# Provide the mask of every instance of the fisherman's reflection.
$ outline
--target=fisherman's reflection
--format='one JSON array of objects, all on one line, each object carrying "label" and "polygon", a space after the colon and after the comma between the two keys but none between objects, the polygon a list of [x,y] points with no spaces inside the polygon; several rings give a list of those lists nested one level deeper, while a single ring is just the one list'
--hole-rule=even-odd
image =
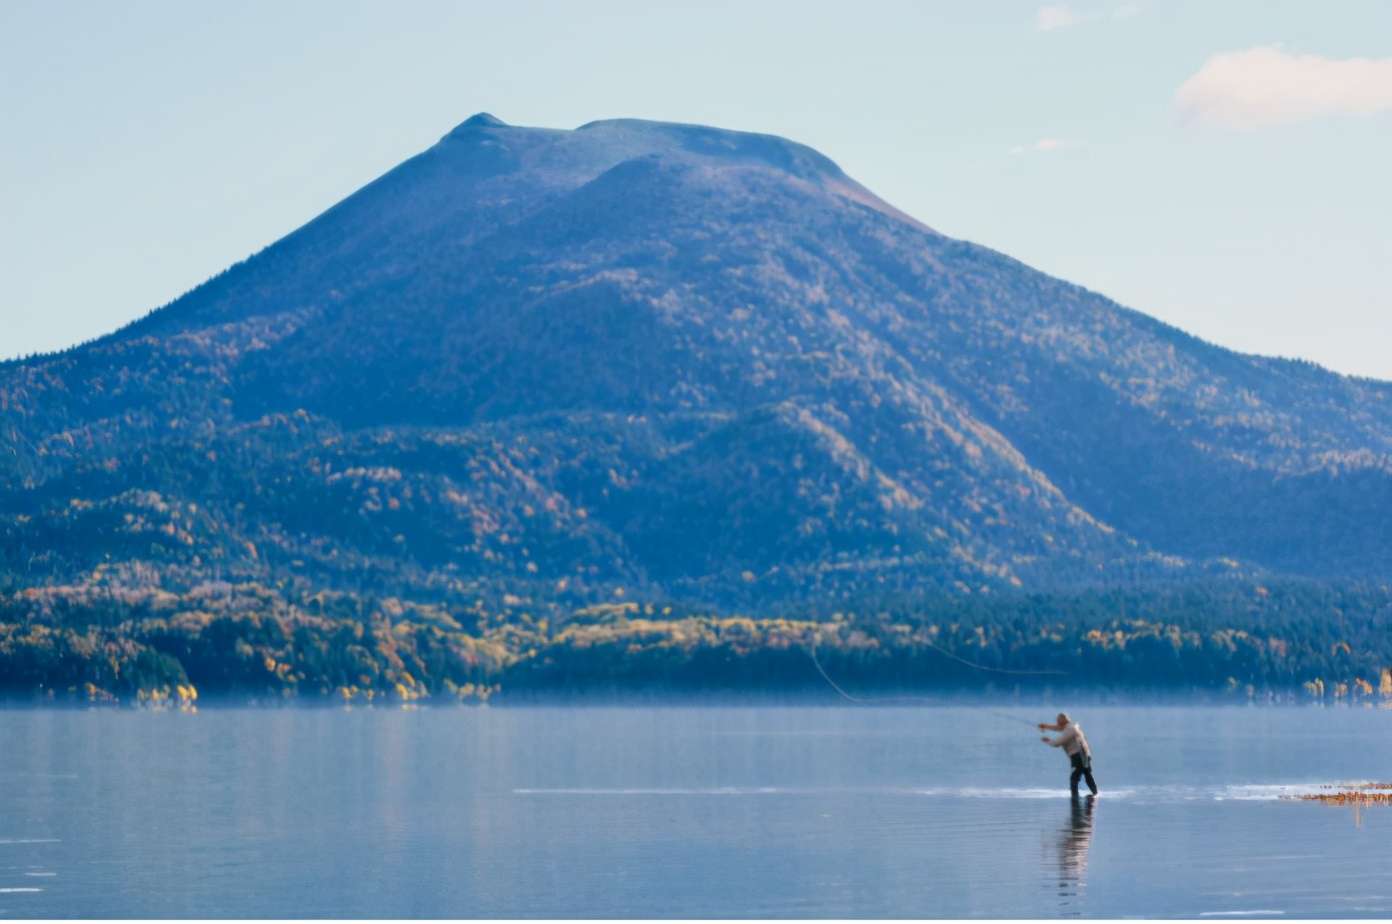
[{"label": "fisherman's reflection", "polygon": [[1093,817],[1095,798],[1091,796],[1080,798],[1075,796],[1071,800],[1069,819],[1060,832],[1058,842],[1058,892],[1062,913],[1079,913],[1076,907],[1085,889],[1088,854],[1093,833]]}]

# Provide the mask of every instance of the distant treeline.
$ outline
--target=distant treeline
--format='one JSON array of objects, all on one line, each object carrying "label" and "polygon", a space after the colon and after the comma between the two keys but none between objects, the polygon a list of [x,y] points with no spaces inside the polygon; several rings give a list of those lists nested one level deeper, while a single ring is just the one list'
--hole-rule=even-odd
[{"label": "distant treeline", "polygon": [[485,700],[508,695],[755,693],[836,695],[821,670],[852,695],[918,691],[1028,690],[1048,687],[1223,692],[1246,697],[1271,692],[1338,698],[1392,696],[1392,588],[1293,582],[1271,585],[1215,581],[1210,584],[1059,594],[946,597],[878,602],[859,611],[788,613],[764,617],[701,612],[674,604],[622,602],[578,609],[560,621],[518,612],[453,611],[439,604],[325,593],[293,600],[258,585],[209,585],[183,593],[34,587],[0,597],[0,692],[11,698],[190,705],[201,695],[269,700],[324,699],[347,701]]}]

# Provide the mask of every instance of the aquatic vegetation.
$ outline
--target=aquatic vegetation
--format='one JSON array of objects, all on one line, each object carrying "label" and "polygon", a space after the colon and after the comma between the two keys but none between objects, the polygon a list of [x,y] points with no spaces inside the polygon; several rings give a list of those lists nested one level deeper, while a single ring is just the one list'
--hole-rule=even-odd
[{"label": "aquatic vegetation", "polygon": [[1301,801],[1312,801],[1337,805],[1392,805],[1392,782],[1367,782],[1323,787],[1324,791],[1287,797]]}]

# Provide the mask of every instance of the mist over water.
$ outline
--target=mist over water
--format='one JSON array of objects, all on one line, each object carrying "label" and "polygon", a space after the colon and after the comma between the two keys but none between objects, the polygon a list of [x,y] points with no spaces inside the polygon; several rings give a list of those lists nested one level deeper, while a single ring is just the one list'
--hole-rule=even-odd
[{"label": "mist over water", "polygon": [[1072,802],[1067,793],[1068,761],[1027,726],[1057,710],[1009,705],[905,708],[712,706],[370,710],[210,710],[196,716],[122,711],[0,711],[0,912],[7,916],[687,916],[1102,916],[1387,915],[1392,912],[1392,874],[1383,857],[1392,808],[1341,809],[1287,798],[1339,781],[1392,779],[1392,714],[1381,710],[1188,706],[1080,706],[1060,702],[1081,722],[1093,747],[1101,798]]}]

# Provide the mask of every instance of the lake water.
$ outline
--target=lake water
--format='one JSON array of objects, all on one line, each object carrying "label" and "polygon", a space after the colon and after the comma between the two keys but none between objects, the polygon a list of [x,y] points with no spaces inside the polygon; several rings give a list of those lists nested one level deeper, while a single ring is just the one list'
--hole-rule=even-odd
[{"label": "lake water", "polygon": [[1092,707],[1074,710],[1092,744],[1101,798],[1073,805],[1066,792],[1068,762],[1020,719],[1046,719],[1051,710],[1010,706],[928,708],[753,707],[205,710],[198,716],[120,711],[0,711],[0,912],[7,916],[199,917],[634,916],[1392,916],[1391,808],[1348,809],[1279,798],[1336,781],[1392,779],[1392,712],[1349,708]]}]

